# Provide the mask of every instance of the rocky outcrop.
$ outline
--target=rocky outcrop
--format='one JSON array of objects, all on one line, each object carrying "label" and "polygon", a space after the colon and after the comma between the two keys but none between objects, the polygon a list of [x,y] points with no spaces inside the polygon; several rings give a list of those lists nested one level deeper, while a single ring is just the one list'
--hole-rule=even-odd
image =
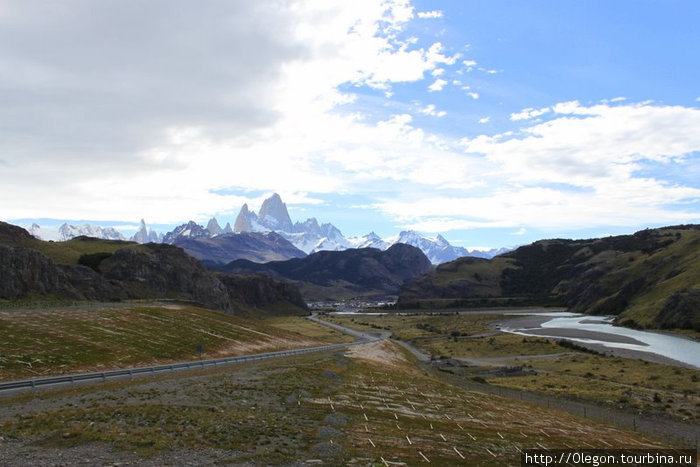
[{"label": "rocky outcrop", "polygon": [[303,315],[308,314],[306,303],[297,287],[288,282],[274,280],[264,275],[235,275],[223,274],[218,277],[227,289],[232,300],[256,309],[259,308],[275,310],[279,304],[284,304],[287,313]]},{"label": "rocky outcrop", "polygon": [[234,310],[233,305],[226,289],[220,281],[196,260],[177,247],[163,244],[149,244],[136,248],[126,248],[118,250],[112,255],[100,262],[99,268],[105,278],[126,283],[132,298],[156,298],[161,297],[191,300],[210,308],[225,310]]},{"label": "rocky outcrop", "polygon": [[26,248],[0,245],[0,298],[9,299],[15,299],[27,297],[31,291],[42,295],[47,294],[55,290],[58,284],[58,273],[52,261],[38,251]]},{"label": "rocky outcrop", "polygon": [[80,265],[57,265],[56,268],[58,272],[58,287],[52,292],[55,295],[77,300],[106,301],[117,301],[131,298],[127,287],[121,282],[107,279],[88,267]]},{"label": "rocky outcrop", "polygon": [[75,300],[114,300],[127,298],[128,294],[125,287],[120,284],[107,280],[87,267],[79,265],[56,265],[48,258],[38,251],[28,248],[0,245],[0,298],[13,300],[25,298],[29,296],[51,296],[62,297]]},{"label": "rocky outcrop", "polygon": [[234,313],[248,313],[250,309],[279,313],[301,314],[306,312],[306,306],[295,286],[265,277],[230,277],[207,270],[200,262],[175,246],[151,243],[144,245],[123,242],[105,241],[93,238],[78,238],[69,246],[90,252],[82,255],[76,264],[57,264],[37,248],[44,248],[48,251],[61,252],[61,248],[47,248],[49,244],[35,239],[23,229],[0,222],[0,298],[10,300],[45,297],[56,299],[108,301],[127,299],[154,299],[165,298],[191,301],[206,307]]}]

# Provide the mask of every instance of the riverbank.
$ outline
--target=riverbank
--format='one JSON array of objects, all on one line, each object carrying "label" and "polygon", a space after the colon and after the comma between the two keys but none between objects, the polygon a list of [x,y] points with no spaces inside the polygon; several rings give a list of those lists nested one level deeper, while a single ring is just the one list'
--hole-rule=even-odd
[{"label": "riverbank", "polygon": [[[605,355],[627,358],[638,359],[650,362],[696,369],[700,369],[700,364],[687,358],[699,354],[690,349],[691,355],[679,355],[677,359],[667,355],[663,355],[654,341],[665,340],[675,340],[670,344],[666,345],[672,347],[674,343],[687,346],[700,345],[693,340],[680,335],[672,335],[668,333],[657,333],[649,331],[639,331],[621,327],[612,326],[603,317],[591,317],[569,313],[560,313],[553,315],[527,315],[505,321],[500,321],[492,325],[494,329],[501,331],[520,335],[572,340],[581,346]],[[546,323],[564,323],[568,326],[548,325]],[[647,340],[652,340],[651,346]]]}]

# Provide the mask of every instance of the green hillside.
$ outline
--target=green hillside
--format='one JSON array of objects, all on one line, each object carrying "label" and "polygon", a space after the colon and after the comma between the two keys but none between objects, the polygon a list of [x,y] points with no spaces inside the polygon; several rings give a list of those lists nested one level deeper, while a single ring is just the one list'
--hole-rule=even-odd
[{"label": "green hillside", "polygon": [[404,286],[399,299],[399,308],[477,307],[538,305],[565,306],[576,312],[619,315],[618,322],[630,326],[658,328],[676,328],[700,330],[700,226],[688,225],[645,230],[629,235],[583,240],[567,240],[559,239],[539,241],[490,260],[463,258],[440,266],[434,271]]},{"label": "green hillside", "polygon": [[115,240],[105,240],[88,237],[79,237],[66,241],[57,242],[40,240],[33,237],[24,229],[10,224],[0,223],[0,244],[37,250],[52,260],[55,264],[66,265],[74,265],[79,264],[79,258],[84,255],[89,255],[99,253],[111,253],[124,248],[139,248],[138,243]]}]

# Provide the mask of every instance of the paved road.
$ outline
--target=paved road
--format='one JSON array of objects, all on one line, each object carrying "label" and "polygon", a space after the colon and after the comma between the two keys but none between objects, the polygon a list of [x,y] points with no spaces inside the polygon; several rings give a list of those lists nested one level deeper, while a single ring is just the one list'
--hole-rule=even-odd
[{"label": "paved road", "polygon": [[307,319],[332,328],[349,335],[359,340],[364,340],[373,341],[386,339],[391,336],[391,332],[383,331],[380,333],[364,332],[333,323],[320,319],[317,314],[313,314],[307,317]]},{"label": "paved road", "polygon": [[391,334],[385,332],[380,335],[356,331],[345,327],[324,321],[313,315],[308,318],[313,321],[323,324],[350,335],[356,338],[354,342],[272,352],[214,359],[179,362],[168,364],[152,366],[126,368],[101,372],[79,373],[75,374],[24,380],[10,381],[0,383],[0,394],[14,393],[18,391],[60,385],[71,385],[81,382],[96,381],[127,377],[132,378],[138,375],[153,375],[157,373],[169,372],[192,369],[198,369],[272,358],[286,357],[316,352],[335,350],[354,345],[385,339]]}]

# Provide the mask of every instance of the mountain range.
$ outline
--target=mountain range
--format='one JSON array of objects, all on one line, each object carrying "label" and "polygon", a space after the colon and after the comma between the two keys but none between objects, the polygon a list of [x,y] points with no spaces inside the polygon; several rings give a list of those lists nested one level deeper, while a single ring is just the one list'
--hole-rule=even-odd
[{"label": "mountain range", "polygon": [[[389,238],[383,239],[373,232],[360,237],[345,237],[339,229],[330,223],[319,223],[317,219],[312,217],[303,222],[292,222],[286,205],[277,193],[264,200],[258,214],[249,209],[248,205],[244,204],[235,220],[233,229],[233,233],[250,233],[275,232],[287,240],[298,249],[307,254],[323,251],[339,251],[358,248],[374,248],[385,250],[398,243],[410,245],[419,248],[428,258],[432,264],[439,264],[465,256],[488,258],[511,250],[506,248],[482,251],[453,246],[443,237],[439,235],[435,238],[426,237],[414,231],[407,230]],[[181,235],[205,237],[207,230],[210,238],[219,235],[209,228],[195,227],[192,222],[179,227],[165,238],[166,243],[176,243],[174,236]],[[218,221],[214,218],[209,221],[209,225],[213,224],[218,226]]]},{"label": "mountain range", "polygon": [[110,227],[105,228],[100,226],[88,224],[75,225],[64,223],[54,231],[43,228],[34,222],[26,230],[34,237],[41,239],[44,237],[54,237],[58,241],[66,241],[79,236],[84,236],[109,240],[126,240],[122,233],[114,228]]},{"label": "mountain range", "polygon": [[[453,246],[441,235],[431,238],[409,229],[389,238],[382,238],[373,232],[360,237],[345,237],[339,229],[330,223],[321,223],[313,217],[301,222],[293,222],[281,197],[276,193],[264,200],[258,213],[251,211],[246,203],[242,206],[232,228],[229,222],[222,228],[216,218],[211,218],[205,226],[190,221],[165,234],[160,234],[149,228],[142,218],[138,230],[129,240],[139,243],[165,243],[180,246],[200,260],[224,264],[239,258],[262,262],[300,257],[298,250],[306,254],[322,251],[340,251],[352,248],[374,248],[384,250],[397,243],[412,245],[423,251],[432,264],[441,264],[464,256],[490,258],[511,250],[507,248],[482,251]],[[28,231],[37,238],[64,241],[83,236],[114,240],[126,240],[125,236],[115,229],[86,224],[76,226],[65,223],[58,228],[58,232],[49,232],[35,224],[27,227]],[[262,235],[275,232],[295,248],[283,243],[278,238]],[[254,247],[250,254],[244,254],[245,245]],[[246,234],[235,238],[230,234]],[[270,251],[265,251],[266,245],[272,247]]]}]

